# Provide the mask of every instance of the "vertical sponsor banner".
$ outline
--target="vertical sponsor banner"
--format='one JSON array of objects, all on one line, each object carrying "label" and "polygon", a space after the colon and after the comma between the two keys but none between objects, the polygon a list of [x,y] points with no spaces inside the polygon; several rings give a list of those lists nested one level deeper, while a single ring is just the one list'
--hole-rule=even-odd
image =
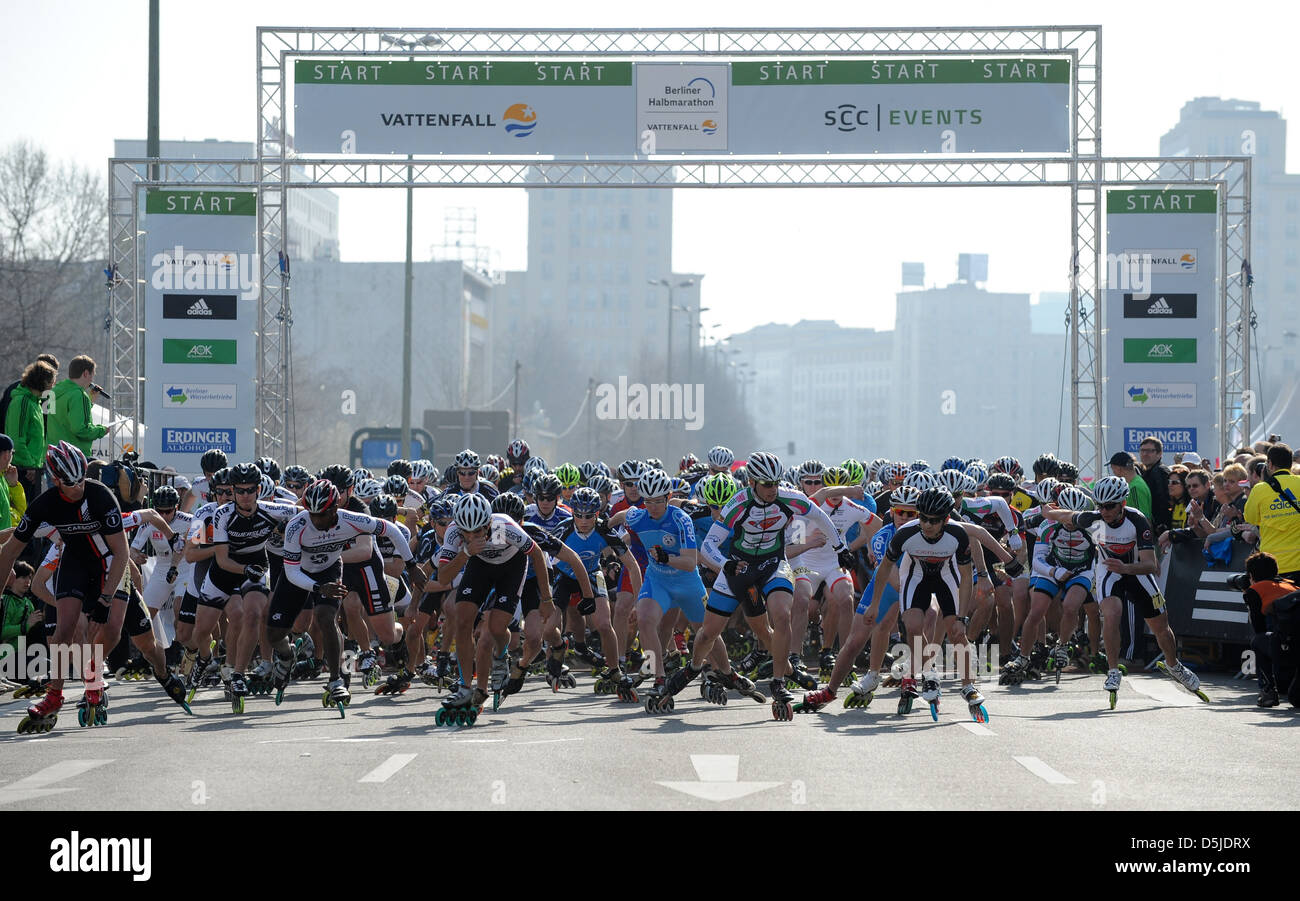
[{"label": "vertical sponsor banner", "polygon": [[1211,459],[1219,454],[1218,239],[1217,193],[1214,189],[1158,188],[1106,191],[1107,251],[1117,264],[1108,268],[1111,280],[1105,293],[1106,454],[1125,449],[1137,456],[1138,445],[1149,434],[1162,439],[1168,464],[1171,453],[1193,451]]},{"label": "vertical sponsor banner", "polygon": [[221,448],[235,460],[253,459],[255,448],[256,395],[255,391],[258,290],[256,195],[249,192],[201,190],[155,190],[146,195],[145,375],[143,408],[146,431],[142,444],[142,458],[184,473],[198,472],[198,456],[211,447]]}]

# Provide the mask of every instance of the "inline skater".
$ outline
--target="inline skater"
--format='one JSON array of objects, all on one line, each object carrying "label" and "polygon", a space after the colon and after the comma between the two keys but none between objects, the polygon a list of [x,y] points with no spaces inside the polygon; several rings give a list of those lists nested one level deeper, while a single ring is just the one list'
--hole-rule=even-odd
[{"label": "inline skater", "polygon": [[131,544],[131,558],[141,568],[146,562],[146,548],[155,556],[155,567],[142,592],[143,599],[153,621],[155,637],[165,648],[171,647],[174,634],[170,616],[162,617],[162,611],[172,612],[174,594],[183,594],[194,566],[182,559],[185,539],[193,518],[190,514],[179,512],[180,498],[175,488],[169,485],[162,485],[152,493],[151,502],[154,510],[169,526],[173,534],[170,540],[161,530],[152,527],[139,529]]},{"label": "inline skater", "polygon": [[1126,603],[1131,604],[1147,624],[1165,657],[1158,667],[1204,701],[1209,699],[1200,689],[1200,678],[1177,659],[1177,639],[1169,625],[1164,598],[1156,581],[1159,568],[1155,553],[1154,534],[1149,521],[1139,510],[1125,505],[1129,495],[1129,484],[1121,477],[1109,476],[1098,480],[1092,488],[1098,511],[1075,512],[1068,509],[1050,508],[1043,512],[1046,519],[1091,531],[1097,551],[1097,564],[1094,576],[1095,594],[1100,597],[1108,671],[1104,689],[1110,693],[1111,708],[1115,706],[1121,681],[1118,657],[1120,642],[1120,617]]}]

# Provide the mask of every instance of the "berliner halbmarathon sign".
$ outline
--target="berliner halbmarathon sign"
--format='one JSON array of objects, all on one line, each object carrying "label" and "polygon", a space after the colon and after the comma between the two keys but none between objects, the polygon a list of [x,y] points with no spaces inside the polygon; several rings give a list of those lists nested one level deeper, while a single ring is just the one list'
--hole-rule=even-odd
[{"label": "berliner halbmarathon sign", "polygon": [[1217,256],[1218,196],[1214,189],[1150,188],[1107,191],[1107,252],[1120,261],[1107,288],[1104,312],[1106,335],[1106,451],[1124,450],[1136,454],[1141,441],[1149,435],[1160,438],[1167,453],[1194,451],[1213,460],[1219,449],[1218,323]]},{"label": "berliner halbmarathon sign", "polygon": [[377,58],[358,60],[295,59],[295,147],[299,152],[361,154],[410,153],[632,157],[655,153],[804,154],[1058,152],[1070,151],[1071,59],[1061,56],[954,59],[853,58],[681,63],[573,59],[555,62],[478,59],[400,60]]}]

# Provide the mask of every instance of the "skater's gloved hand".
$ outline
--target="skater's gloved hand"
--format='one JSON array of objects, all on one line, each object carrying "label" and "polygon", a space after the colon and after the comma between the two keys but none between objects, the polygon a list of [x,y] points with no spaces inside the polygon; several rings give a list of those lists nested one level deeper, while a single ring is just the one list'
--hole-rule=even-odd
[{"label": "skater's gloved hand", "polygon": [[851,572],[856,568],[857,562],[856,554],[847,548],[843,548],[837,556],[838,561],[841,567]]},{"label": "skater's gloved hand", "polygon": [[595,612],[596,606],[595,598],[584,596],[577,606],[577,610],[580,615],[585,616],[589,615]]},{"label": "skater's gloved hand", "polygon": [[655,545],[650,548],[650,552],[656,562],[662,565],[668,565],[669,555],[665,549],[659,545]]},{"label": "skater's gloved hand", "polygon": [[1004,565],[1003,569],[1007,576],[1011,578],[1016,578],[1023,574],[1024,570],[1024,565],[1018,560],[1014,559]]},{"label": "skater's gloved hand", "polygon": [[186,535],[178,533],[173,535],[169,545],[174,553],[183,553],[186,542]]},{"label": "skater's gloved hand", "polygon": [[175,566],[171,566],[166,573],[166,582],[170,584],[174,583],[178,573],[178,568]]},{"label": "skater's gloved hand", "polygon": [[110,607],[112,602],[112,593],[103,593],[98,597],[98,602],[101,606]]},{"label": "skater's gloved hand", "polygon": [[346,596],[347,590],[345,586],[340,582],[324,582],[317,584],[316,591],[324,598],[331,600],[340,600]]},{"label": "skater's gloved hand", "polygon": [[253,582],[261,582],[265,575],[265,567],[255,564],[245,565],[243,574],[246,580]]},{"label": "skater's gloved hand", "polygon": [[734,581],[737,570],[737,561],[733,559],[728,559],[723,566],[723,573],[728,582],[728,586],[734,590]]}]

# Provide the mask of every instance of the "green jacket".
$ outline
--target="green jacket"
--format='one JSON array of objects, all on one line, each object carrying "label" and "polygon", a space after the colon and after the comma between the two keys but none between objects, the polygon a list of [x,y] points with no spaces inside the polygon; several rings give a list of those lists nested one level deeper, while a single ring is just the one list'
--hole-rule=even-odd
[{"label": "green jacket", "polygon": [[21,385],[14,389],[4,425],[4,432],[13,440],[15,447],[12,465],[28,469],[44,467],[46,446],[44,418],[41,411],[39,398],[25,386]]},{"label": "green jacket", "polygon": [[18,636],[27,633],[27,620],[35,608],[30,599],[17,597],[6,590],[0,598],[0,645],[14,642]]},{"label": "green jacket", "polygon": [[0,532],[14,525],[14,517],[21,518],[26,509],[25,491],[21,483],[10,486],[0,472]]},{"label": "green jacket", "polygon": [[1139,475],[1129,482],[1130,491],[1127,506],[1137,509],[1151,522],[1154,527],[1151,492],[1144,479]]},{"label": "green jacket", "polygon": [[107,427],[92,424],[90,397],[82,387],[70,378],[65,378],[54,387],[54,411],[49,415],[47,441],[51,446],[62,440],[74,445],[89,457],[92,442],[107,433]]}]

